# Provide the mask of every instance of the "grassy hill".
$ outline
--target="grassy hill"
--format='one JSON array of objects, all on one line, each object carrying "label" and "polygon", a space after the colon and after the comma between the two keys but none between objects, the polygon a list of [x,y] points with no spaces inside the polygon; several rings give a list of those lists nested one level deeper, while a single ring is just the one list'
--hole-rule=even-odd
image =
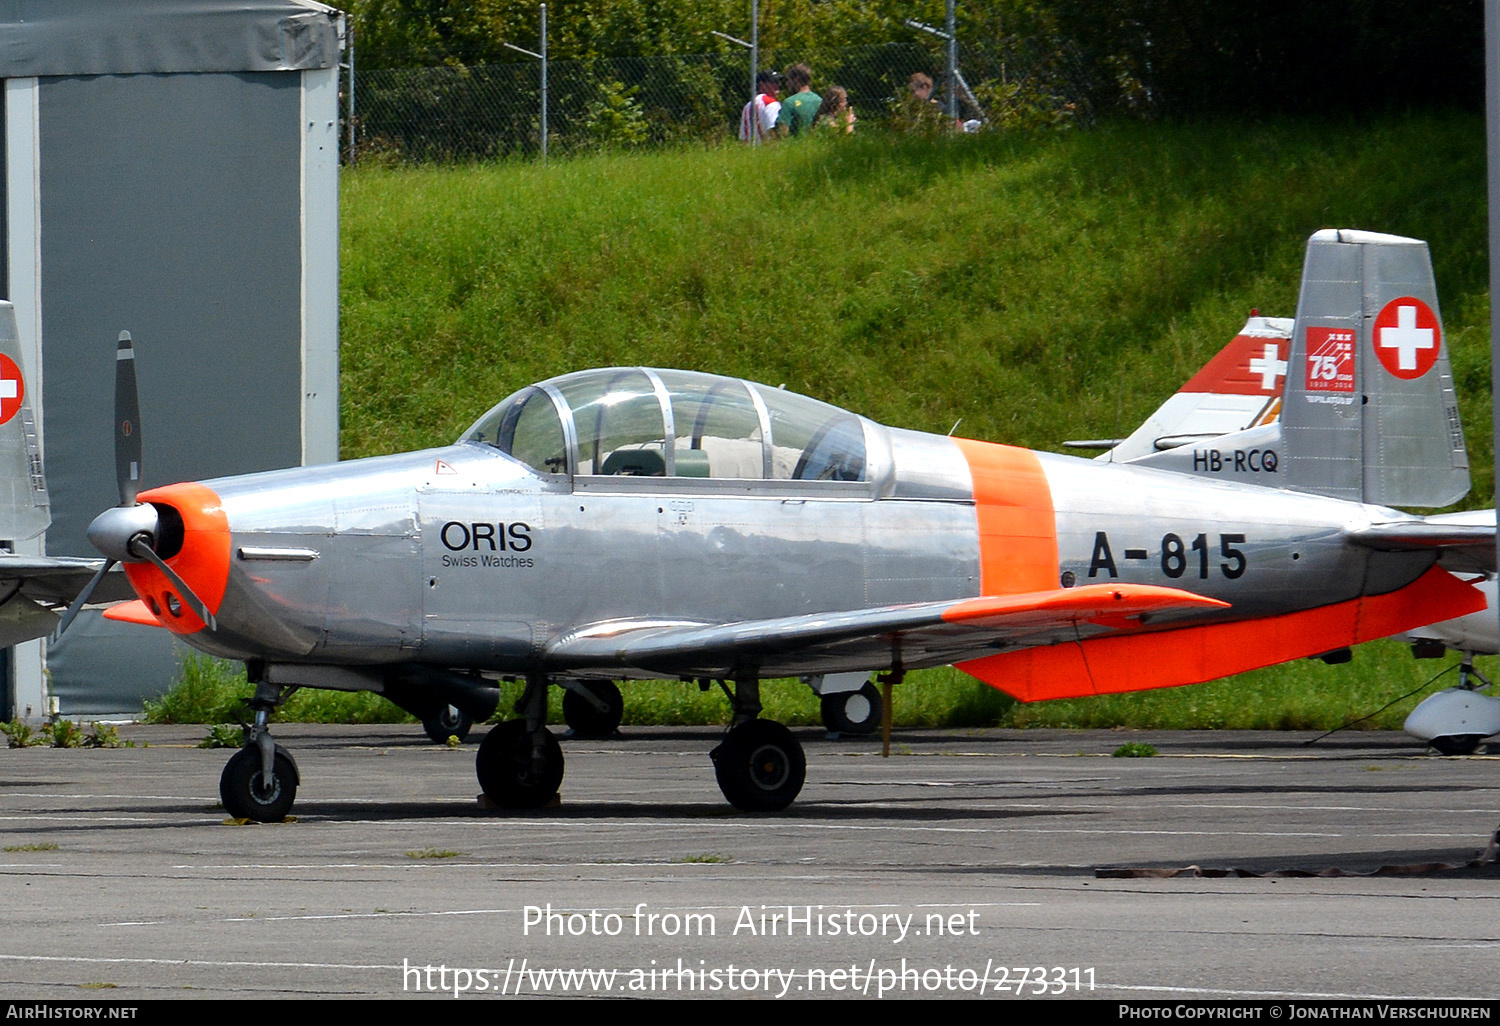
[{"label": "grassy hill", "polygon": [[[732,147],[456,168],[363,167],[345,172],[342,188],[343,455],[363,456],[447,442],[506,393],[537,379],[588,366],[643,363],[731,373],[808,393],[896,425],[1055,450],[1064,438],[1122,436],[1224,344],[1250,311],[1292,315],[1306,235],[1322,226],[1357,227],[1429,239],[1475,468],[1474,506],[1492,496],[1483,122],[1474,115],[1433,115],[1348,122],[1289,121],[1109,127],[1087,133],[978,135],[938,139],[868,135],[751,149]],[[1240,726],[1249,691],[1301,710],[1303,696],[1318,697],[1318,713],[1265,711],[1266,726],[1336,721],[1416,685],[1429,674],[1391,643],[1345,668],[1302,664],[1186,691],[1027,708],[1022,719],[1132,720],[1161,703],[1188,709],[1205,725]],[[978,721],[1005,714],[983,686],[962,681],[930,689],[937,703],[974,703]],[[1370,694],[1349,690],[1355,679],[1374,678]]]}]

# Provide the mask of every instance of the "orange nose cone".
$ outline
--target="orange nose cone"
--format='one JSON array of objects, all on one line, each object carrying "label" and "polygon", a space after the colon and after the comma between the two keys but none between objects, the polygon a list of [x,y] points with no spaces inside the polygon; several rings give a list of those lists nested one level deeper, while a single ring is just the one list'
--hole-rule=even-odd
[{"label": "orange nose cone", "polygon": [[[211,489],[197,483],[181,483],[142,492],[138,500],[172,508],[180,515],[183,525],[183,538],[180,550],[165,560],[217,618],[226,592],[230,565],[230,530],[220,497]],[[131,585],[151,612],[172,632],[186,635],[202,630],[206,625],[178,595],[176,587],[154,566],[148,563],[127,563],[124,568]]]}]

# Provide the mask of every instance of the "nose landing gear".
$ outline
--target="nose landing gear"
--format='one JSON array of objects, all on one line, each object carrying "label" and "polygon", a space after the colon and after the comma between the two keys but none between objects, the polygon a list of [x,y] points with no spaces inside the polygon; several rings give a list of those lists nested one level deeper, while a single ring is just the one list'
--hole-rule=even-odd
[{"label": "nose landing gear", "polygon": [[286,696],[287,689],[279,685],[260,682],[250,702],[255,717],[253,725],[248,729],[245,747],[232,756],[220,776],[220,798],[230,817],[261,822],[279,822],[284,820],[294,802],[300,778],[296,764],[289,752],[274,743],[269,732],[268,721],[270,713]]}]

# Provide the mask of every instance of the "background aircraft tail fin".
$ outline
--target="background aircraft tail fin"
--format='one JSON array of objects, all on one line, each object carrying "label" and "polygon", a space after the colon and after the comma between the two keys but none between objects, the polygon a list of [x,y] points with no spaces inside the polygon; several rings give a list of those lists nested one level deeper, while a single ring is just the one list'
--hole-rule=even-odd
[{"label": "background aircraft tail fin", "polygon": [[1459,500],[1469,489],[1468,463],[1428,249],[1420,240],[1360,231],[1324,229],[1309,238],[1287,374],[1282,416],[1282,485],[1301,491],[1384,505],[1440,507]]},{"label": "background aircraft tail fin", "polygon": [[16,319],[12,304],[0,300],[0,540],[11,541],[30,539],[42,533],[50,523],[49,499],[43,475],[37,428],[31,401],[31,382],[24,371]]},{"label": "background aircraft tail fin", "polygon": [[1063,443],[1068,448],[1110,448],[1096,460],[1121,463],[1141,460],[1165,451],[1199,445],[1216,438],[1276,422],[1279,413],[1293,322],[1289,319],[1251,315],[1239,333],[1212,359],[1125,439]]}]

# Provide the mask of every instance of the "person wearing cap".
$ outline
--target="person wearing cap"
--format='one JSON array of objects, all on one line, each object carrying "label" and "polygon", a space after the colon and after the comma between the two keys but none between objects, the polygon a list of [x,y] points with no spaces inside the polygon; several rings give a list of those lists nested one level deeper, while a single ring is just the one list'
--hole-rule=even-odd
[{"label": "person wearing cap", "polygon": [[776,125],[781,107],[777,97],[781,77],[775,71],[765,70],[758,73],[756,79],[756,94],[742,109],[739,133],[739,139],[744,142],[766,142]]}]

